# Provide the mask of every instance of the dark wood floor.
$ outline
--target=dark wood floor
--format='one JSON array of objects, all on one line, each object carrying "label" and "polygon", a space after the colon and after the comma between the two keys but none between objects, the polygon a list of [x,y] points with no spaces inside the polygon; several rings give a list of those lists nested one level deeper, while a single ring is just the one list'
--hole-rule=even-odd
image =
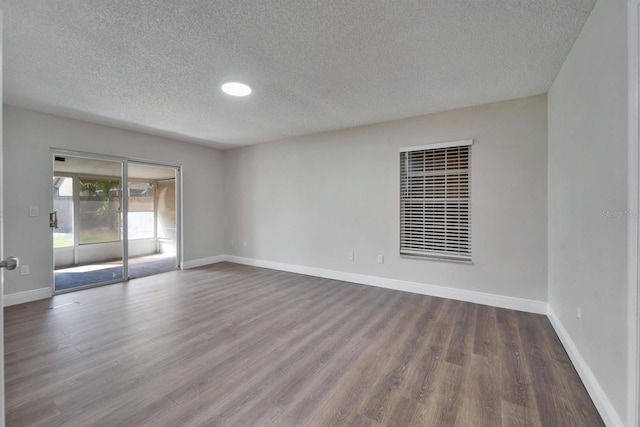
[{"label": "dark wood floor", "polygon": [[221,263],[211,267],[170,273],[65,295],[5,309],[6,395],[8,426],[105,425],[326,426],[517,426],[597,426],[603,424],[548,320],[543,316],[257,268]]}]

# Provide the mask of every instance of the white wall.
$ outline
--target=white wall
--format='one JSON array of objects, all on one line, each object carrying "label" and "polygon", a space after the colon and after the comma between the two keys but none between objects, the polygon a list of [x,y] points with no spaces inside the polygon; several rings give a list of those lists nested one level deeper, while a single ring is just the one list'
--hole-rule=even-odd
[{"label": "white wall", "polygon": [[[549,301],[551,309],[573,343],[620,418],[624,419],[626,409],[627,371],[627,284],[626,280],[627,260],[627,217],[618,215],[627,209],[627,41],[626,1],[599,0],[593,10],[548,94],[549,156]],[[583,318],[581,327],[576,317],[577,307],[581,307]],[[615,213],[609,217],[606,212]]]},{"label": "white wall", "polygon": [[[547,97],[543,95],[404,120],[396,121],[225,151],[225,245],[227,254],[258,259],[463,289],[540,301],[547,301]],[[473,138],[472,159],[472,203],[473,265],[448,262],[401,258],[399,252],[399,146]],[[376,254],[385,255],[385,264],[376,264]],[[346,254],[351,250],[355,250],[355,261],[349,261]]]},{"label": "white wall", "polygon": [[[211,257],[223,253],[223,226],[221,203],[223,188],[222,156],[219,150],[118,129],[12,107],[4,106],[4,173],[5,253],[19,256],[22,264],[30,264],[31,274],[25,277],[14,271],[5,275],[5,295],[51,286],[52,235],[48,226],[48,214],[51,203],[51,168],[49,147],[119,156],[183,165],[184,243],[184,260],[188,261]],[[28,206],[38,206],[41,216],[34,218],[28,216]]]}]

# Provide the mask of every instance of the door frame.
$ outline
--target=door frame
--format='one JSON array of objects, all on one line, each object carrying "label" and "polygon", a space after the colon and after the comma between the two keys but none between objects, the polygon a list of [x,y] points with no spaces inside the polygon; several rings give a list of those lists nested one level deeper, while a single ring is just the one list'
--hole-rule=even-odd
[{"label": "door frame", "polygon": [[[0,269],[0,426],[5,426],[5,408],[4,347],[4,273],[5,269]],[[3,181],[3,176],[4,171],[3,162],[4,162],[3,149],[3,90],[0,84],[0,260],[4,259],[4,207],[3,202],[4,198]],[[3,81],[3,15],[2,9],[0,12],[0,82]]]},{"label": "door frame", "polygon": [[627,220],[628,233],[627,246],[627,261],[628,301],[627,306],[628,332],[627,336],[628,346],[627,369],[628,375],[626,424],[632,426],[637,426],[640,420],[640,305],[639,294],[640,276],[639,272],[640,262],[640,252],[639,248],[640,238],[640,159],[639,140],[640,100],[639,96],[640,74],[640,0],[628,0],[628,14],[627,18],[628,26],[628,190],[627,199],[628,203]]},{"label": "door frame", "polygon": [[[125,160],[126,165],[125,168],[128,176],[128,166],[129,162],[142,165],[163,167],[175,169],[175,190],[176,230],[176,264],[177,269],[182,269],[183,261],[182,220],[182,168],[183,167],[167,163],[129,158]],[[126,246],[128,246],[128,236],[127,235]],[[127,234],[128,235],[128,231],[126,234],[123,234],[123,240]]]},{"label": "door frame", "polygon": [[[55,291],[55,255],[52,239],[50,246],[50,286],[54,295],[111,284],[129,281],[128,266],[128,218],[126,214],[128,210],[128,195],[126,191],[128,183],[128,162],[153,166],[174,168],[176,173],[176,253],[177,269],[182,269],[183,261],[183,228],[182,219],[183,215],[182,178],[182,166],[166,162],[117,156],[86,152],[50,147],[50,177],[54,176],[54,166],[55,156],[66,156],[118,162],[122,164],[122,194],[121,198],[122,214],[122,266],[123,276],[121,280],[102,282],[98,284],[79,287],[72,289],[59,291]],[[53,213],[53,197],[49,198],[49,211]],[[77,238],[74,231],[74,240]]]}]

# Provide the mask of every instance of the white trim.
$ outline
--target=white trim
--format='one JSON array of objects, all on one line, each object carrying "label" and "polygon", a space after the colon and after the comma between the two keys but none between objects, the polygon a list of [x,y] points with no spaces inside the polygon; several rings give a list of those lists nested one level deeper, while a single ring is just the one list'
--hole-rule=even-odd
[{"label": "white trim", "polygon": [[177,230],[176,239],[178,269],[182,269],[184,261],[184,223],[183,225],[184,213],[183,167],[179,166],[176,171],[176,182],[175,186],[177,202],[176,211]]},{"label": "white trim", "polygon": [[436,143],[432,143],[420,145],[403,147],[400,148],[400,152],[409,152],[413,151],[434,149],[443,148],[462,146],[469,146],[473,144],[473,140],[463,140],[459,141],[455,141]]},{"label": "white trim", "polygon": [[175,168],[180,167],[180,164],[176,164],[167,162],[146,159],[131,157],[125,157],[96,153],[72,150],[50,147],[49,149],[51,153],[55,152],[60,155],[65,156],[79,157],[84,158],[102,160],[121,162],[127,160],[138,163],[143,163],[148,165],[174,167]]},{"label": "white trim", "polygon": [[15,293],[4,295],[4,305],[5,307],[28,302],[50,298],[53,296],[52,291],[50,287],[42,288],[31,290]]},{"label": "white trim", "polygon": [[194,260],[184,261],[182,265],[182,269],[189,269],[203,266],[217,263],[225,261],[226,257],[224,254],[215,256],[204,258]]},{"label": "white trim", "polygon": [[427,284],[345,272],[311,267],[276,262],[235,256],[225,255],[225,261],[265,268],[296,273],[342,281],[426,295],[463,301],[540,314],[546,314],[547,304],[546,302],[465,290]]},{"label": "white trim", "polygon": [[547,315],[550,321],[586,388],[597,409],[604,421],[605,425],[610,426],[622,427],[624,424],[602,388],[591,370],[568,333],[549,304]]},{"label": "white trim", "polygon": [[[121,162],[121,177],[120,214],[122,227],[121,236],[122,269],[123,279],[125,280],[129,280],[129,232],[128,228],[129,208],[129,195],[128,160],[126,159]],[[80,233],[81,228],[76,229],[74,228],[74,235]],[[154,217],[154,221],[157,222],[157,218]],[[156,204],[154,196],[154,205]],[[79,233],[75,233],[77,229]],[[54,281],[55,279],[55,271],[54,273]]]},{"label": "white trim", "polygon": [[640,54],[639,13],[640,0],[628,0],[628,157],[628,208],[627,259],[628,295],[627,302],[628,333],[627,338],[628,345],[627,364],[627,425],[637,426],[640,419],[639,399],[640,395],[640,327],[638,315],[640,308],[638,297],[640,253],[639,247],[640,213],[639,195],[640,191],[639,174],[640,167],[638,123],[639,117],[639,100],[638,95],[640,74],[639,61]]}]

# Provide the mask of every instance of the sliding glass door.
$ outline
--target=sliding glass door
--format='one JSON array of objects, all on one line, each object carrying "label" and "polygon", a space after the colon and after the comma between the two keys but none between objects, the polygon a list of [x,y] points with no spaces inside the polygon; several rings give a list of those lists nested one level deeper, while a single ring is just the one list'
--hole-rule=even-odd
[{"label": "sliding glass door", "polygon": [[67,156],[54,156],[53,193],[53,212],[51,216],[51,224],[53,231],[54,261],[54,288],[56,292],[119,281],[124,278],[123,246],[121,242],[123,162],[118,161]]},{"label": "sliding glass door", "polygon": [[62,292],[136,278],[178,269],[179,241],[179,167],[85,155],[78,155],[60,151],[53,153],[53,211],[50,218],[53,232],[54,269],[54,292]]},{"label": "sliding glass door", "polygon": [[176,186],[178,171],[176,167],[165,166],[129,161],[128,166],[128,240],[128,274],[130,278],[146,276],[176,269],[178,264],[177,257],[177,219]]}]

